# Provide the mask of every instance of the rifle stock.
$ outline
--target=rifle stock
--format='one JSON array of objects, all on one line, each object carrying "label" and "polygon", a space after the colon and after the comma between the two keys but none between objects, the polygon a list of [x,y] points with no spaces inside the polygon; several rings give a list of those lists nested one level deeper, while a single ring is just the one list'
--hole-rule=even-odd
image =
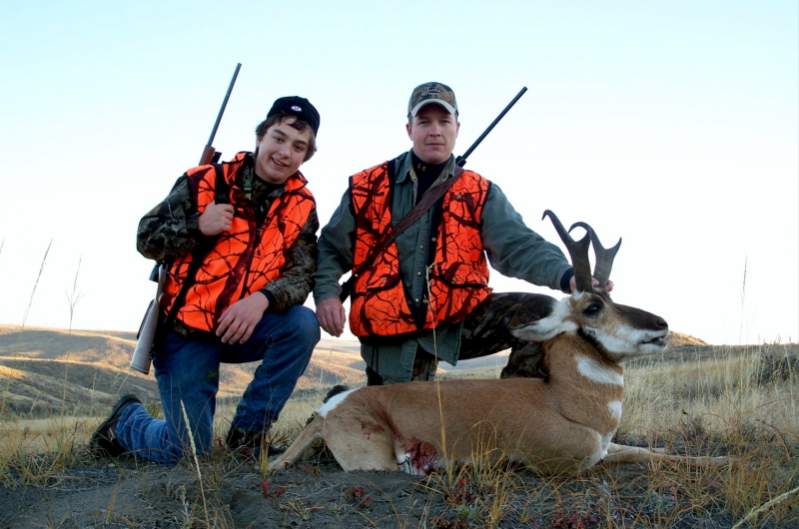
[{"label": "rifle stock", "polygon": [[163,293],[163,289],[166,277],[166,268],[162,265],[156,265],[157,280],[158,284],[156,294],[153,300],[151,300],[146,311],[137,334],[137,342],[131,357],[130,367],[135,370],[144,374],[149,373],[152,360],[152,356],[160,314],[160,303]]},{"label": "rifle stock", "polygon": [[212,145],[206,145],[200,158],[199,165],[205,165],[217,163],[220,157],[221,153],[217,152]]}]

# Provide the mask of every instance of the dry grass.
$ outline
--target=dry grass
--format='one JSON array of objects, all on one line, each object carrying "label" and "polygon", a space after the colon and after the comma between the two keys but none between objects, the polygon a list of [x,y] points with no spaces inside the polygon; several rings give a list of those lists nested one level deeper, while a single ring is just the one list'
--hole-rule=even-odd
[{"label": "dry grass", "polygon": [[785,351],[784,358],[772,355],[764,356],[756,347],[742,354],[731,354],[719,347],[709,358],[677,362],[643,365],[626,370],[625,376],[625,402],[622,429],[641,432],[672,430],[678,428],[687,418],[701,421],[704,428],[714,431],[724,431],[735,425],[750,424],[770,425],[782,431],[799,432],[799,392],[797,367],[799,363]]},{"label": "dry grass", "polygon": [[3,440],[0,450],[0,485],[13,488],[20,485],[45,484],[61,472],[79,462],[80,456],[96,422],[96,418],[80,417],[53,417],[46,419],[11,421],[0,422],[0,436]]},{"label": "dry grass", "polygon": [[[601,465],[591,472],[577,477],[542,478],[527,470],[513,467],[488,449],[474,454],[475,464],[449,468],[414,483],[415,501],[411,503],[390,496],[381,516],[372,499],[388,493],[352,487],[338,493],[335,515],[351,524],[353,515],[361,526],[446,529],[527,527],[592,528],[729,527],[746,518],[739,527],[799,527],[799,402],[799,374],[795,357],[774,355],[771,347],[767,356],[760,347],[745,351],[721,349],[702,358],[674,355],[656,362],[631,366],[625,371],[626,393],[623,420],[618,436],[626,443],[666,447],[669,452],[694,455],[733,455],[737,460],[728,467],[701,469],[684,464],[664,463],[615,467]],[[317,479],[293,496],[290,482],[281,483],[268,490],[264,461],[244,467],[219,449],[211,456],[175,468],[187,476],[180,486],[168,485],[166,495],[181,506],[176,527],[234,527],[228,491],[233,473],[249,475],[250,487],[265,487],[257,495],[262,504],[301,526],[310,526],[322,508],[335,509],[315,504],[310,487],[322,487]],[[71,416],[66,412],[44,418],[17,418],[0,423],[0,485],[8,489],[47,485],[72,468],[86,465],[85,448],[89,435],[101,417]],[[321,399],[323,391],[304,390],[292,397],[273,431],[284,439],[293,438]],[[219,407],[214,430],[223,437],[233,415],[235,402],[227,398]],[[126,515],[109,504],[108,517],[118,524]],[[11,378],[20,373],[6,366],[2,377]]]},{"label": "dry grass", "polygon": [[[757,347],[739,354],[720,348],[711,357],[672,363],[640,366],[625,372],[626,392],[624,414],[620,431],[621,435],[644,436],[649,443],[668,447],[670,451],[689,454],[731,454],[738,460],[723,472],[689,469],[670,469],[671,475],[659,468],[650,470],[650,475],[659,480],[651,482],[657,487],[681,485],[681,493],[691,498],[691,505],[699,509],[722,501],[726,509],[737,517],[742,518],[770,500],[794,489],[799,481],[799,375],[797,358],[785,350],[782,357],[771,350],[766,356]],[[783,521],[790,515],[796,522],[799,497],[793,493],[762,514],[761,518]],[[671,523],[666,518],[661,523]]]}]

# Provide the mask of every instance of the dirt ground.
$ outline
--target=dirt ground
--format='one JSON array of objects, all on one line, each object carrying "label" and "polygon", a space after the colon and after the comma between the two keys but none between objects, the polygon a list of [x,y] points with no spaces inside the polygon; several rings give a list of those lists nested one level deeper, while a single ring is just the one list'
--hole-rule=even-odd
[{"label": "dirt ground", "polygon": [[[0,528],[59,528],[68,529],[103,528],[335,528],[460,529],[489,527],[582,529],[616,527],[730,528],[741,516],[727,511],[720,489],[722,481],[709,472],[686,484],[683,472],[670,477],[667,469],[653,470],[642,465],[601,466],[583,476],[544,479],[523,468],[497,471],[481,476],[467,471],[451,478],[444,473],[419,478],[400,473],[372,472],[345,473],[331,460],[323,456],[316,461],[303,464],[284,473],[263,477],[256,464],[223,458],[201,463],[202,480],[198,479],[197,470],[188,462],[172,468],[138,463],[132,460],[96,461],[88,458],[39,484],[25,484],[24,475],[12,486],[0,487]],[[766,518],[749,527],[776,528],[799,528],[799,512],[777,523]]]}]

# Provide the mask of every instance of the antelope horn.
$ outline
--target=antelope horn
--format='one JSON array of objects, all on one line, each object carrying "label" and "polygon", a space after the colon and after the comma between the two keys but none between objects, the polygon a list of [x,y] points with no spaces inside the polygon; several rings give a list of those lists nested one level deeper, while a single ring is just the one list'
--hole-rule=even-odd
[{"label": "antelope horn", "polygon": [[589,236],[593,247],[595,256],[594,277],[598,280],[600,288],[604,287],[608,282],[614,258],[621,245],[622,239],[620,238],[616,245],[610,248],[604,248],[593,228],[585,222],[575,222],[569,229],[569,233],[576,227],[581,227],[585,229]]},{"label": "antelope horn", "polygon": [[576,286],[579,291],[590,291],[592,286],[592,282],[588,250],[590,243],[589,234],[577,241],[572,238],[566,230],[556,215],[550,210],[545,210],[541,220],[549,216],[557,232],[570,255],[575,274]]}]

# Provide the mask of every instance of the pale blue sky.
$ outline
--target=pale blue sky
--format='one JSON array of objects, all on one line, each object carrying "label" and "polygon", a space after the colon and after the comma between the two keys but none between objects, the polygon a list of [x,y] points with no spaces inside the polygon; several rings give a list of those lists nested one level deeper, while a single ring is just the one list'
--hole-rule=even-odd
[{"label": "pale blue sky", "polygon": [[[67,293],[81,258],[75,327],[134,330],[153,288],[146,278],[151,264],[134,251],[137,219],[164,196],[180,173],[197,161],[236,62],[244,64],[215,144],[226,156],[253,146],[253,129],[275,97],[293,94],[307,96],[322,113],[318,155],[302,168],[317,198],[321,221],[328,220],[352,172],[395,155],[410,146],[404,131],[405,102],[413,86],[434,79],[451,84],[460,100],[462,126],[457,151],[461,153],[523,84],[530,90],[472,157],[468,165],[502,187],[531,227],[554,242],[552,227],[539,220],[543,209],[553,209],[567,222],[584,218],[595,226],[605,242],[624,237],[614,273],[616,300],[658,312],[676,329],[719,344],[799,339],[799,14],[796,1],[734,2],[390,2],[379,4],[347,2],[49,2],[3,3],[4,43],[0,49],[0,147],[4,204],[0,211],[0,323],[21,324],[45,248],[54,239],[28,318],[28,325],[64,327],[68,325]],[[497,290],[542,290],[492,274]]]}]

